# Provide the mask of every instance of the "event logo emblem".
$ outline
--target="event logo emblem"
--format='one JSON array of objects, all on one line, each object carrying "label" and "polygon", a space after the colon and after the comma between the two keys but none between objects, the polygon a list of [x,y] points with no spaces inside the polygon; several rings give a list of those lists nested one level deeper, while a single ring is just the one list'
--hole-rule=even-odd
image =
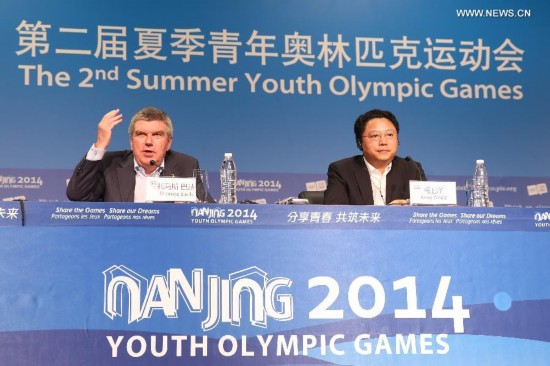
[{"label": "event logo emblem", "polygon": [[0,176],[0,184],[4,185],[5,184],[15,184],[16,182],[16,177],[10,176]]},{"label": "event logo emblem", "polygon": [[536,212],[534,215],[535,222],[536,221],[540,222],[543,221],[550,221],[550,214],[549,212],[545,212],[541,213],[542,212]]},{"label": "event logo emblem", "polygon": [[221,208],[217,207],[213,208],[207,207],[193,207],[191,210],[191,216],[194,217],[205,217],[210,219],[215,218],[221,218],[225,217],[225,210]]},{"label": "event logo emblem", "polygon": [[257,220],[258,216],[255,209],[247,208],[225,208],[212,206],[214,207],[193,207],[190,212],[191,214],[191,223],[196,224],[252,224]]},{"label": "event logo emblem", "polygon": [[535,227],[540,228],[546,228],[550,227],[550,212],[536,212],[534,215],[535,224],[534,222]]},{"label": "event logo emblem", "polygon": [[[165,275],[153,275],[150,281],[138,273],[123,265],[114,265],[104,271],[104,313],[110,318],[127,317],[128,324],[151,318],[155,310],[160,311],[168,318],[178,318],[180,305],[185,304],[190,313],[202,313],[204,309],[204,280],[203,269],[192,269],[191,282],[180,268],[170,268]],[[292,281],[284,276],[268,279],[266,273],[257,267],[250,267],[230,274],[225,280],[216,275],[208,275],[208,284],[207,317],[200,323],[204,331],[212,330],[220,323],[229,323],[234,326],[241,326],[243,292],[249,293],[250,323],[254,326],[266,328],[268,318],[280,321],[288,321],[293,319],[293,296],[283,291],[292,285]]]},{"label": "event logo emblem", "polygon": [[238,179],[236,183],[238,192],[278,192],[282,189],[282,184],[279,180],[259,179],[261,180],[251,179]]}]

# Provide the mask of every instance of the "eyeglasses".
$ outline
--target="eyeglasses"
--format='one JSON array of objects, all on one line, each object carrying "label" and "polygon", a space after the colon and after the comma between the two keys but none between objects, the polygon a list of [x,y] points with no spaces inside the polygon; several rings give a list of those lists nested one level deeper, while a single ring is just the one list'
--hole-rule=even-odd
[{"label": "eyeglasses", "polygon": [[396,139],[396,132],[395,132],[391,130],[386,130],[388,131],[372,131],[367,134],[362,136],[364,139],[365,137],[371,142],[379,142],[383,135],[384,137],[387,141],[392,141]]}]

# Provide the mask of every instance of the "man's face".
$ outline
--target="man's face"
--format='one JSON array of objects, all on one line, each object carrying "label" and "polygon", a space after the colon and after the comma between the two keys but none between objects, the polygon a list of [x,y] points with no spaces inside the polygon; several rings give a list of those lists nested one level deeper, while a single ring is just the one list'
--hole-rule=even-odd
[{"label": "man's face", "polygon": [[368,121],[363,132],[361,140],[361,145],[363,153],[367,161],[377,169],[384,169],[390,164],[397,152],[398,142],[398,137],[397,132],[392,122],[385,118],[375,118]]},{"label": "man's face", "polygon": [[134,131],[130,139],[130,145],[137,163],[145,169],[148,174],[149,174],[157,168],[150,165],[151,160],[154,160],[156,165],[161,165],[166,153],[170,148],[172,142],[172,138],[168,136],[168,128],[164,122],[157,120],[150,121],[138,120],[134,126]]}]

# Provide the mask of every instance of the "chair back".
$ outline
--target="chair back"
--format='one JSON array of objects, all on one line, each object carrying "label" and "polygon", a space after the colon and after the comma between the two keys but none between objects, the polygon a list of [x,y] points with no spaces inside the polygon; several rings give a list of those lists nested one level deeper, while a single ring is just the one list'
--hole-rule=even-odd
[{"label": "chair back", "polygon": [[324,204],[324,191],[303,191],[299,193],[298,198],[304,199],[308,199],[309,204]]}]

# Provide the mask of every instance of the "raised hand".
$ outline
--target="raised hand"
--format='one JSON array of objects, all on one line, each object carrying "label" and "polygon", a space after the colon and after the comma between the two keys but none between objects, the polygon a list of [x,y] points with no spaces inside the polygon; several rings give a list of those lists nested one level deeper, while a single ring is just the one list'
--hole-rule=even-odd
[{"label": "raised hand", "polygon": [[102,119],[98,125],[98,131],[96,140],[95,147],[99,149],[106,149],[110,143],[112,134],[112,129],[117,125],[122,122],[123,115],[121,114],[119,109],[115,109],[105,114]]}]

